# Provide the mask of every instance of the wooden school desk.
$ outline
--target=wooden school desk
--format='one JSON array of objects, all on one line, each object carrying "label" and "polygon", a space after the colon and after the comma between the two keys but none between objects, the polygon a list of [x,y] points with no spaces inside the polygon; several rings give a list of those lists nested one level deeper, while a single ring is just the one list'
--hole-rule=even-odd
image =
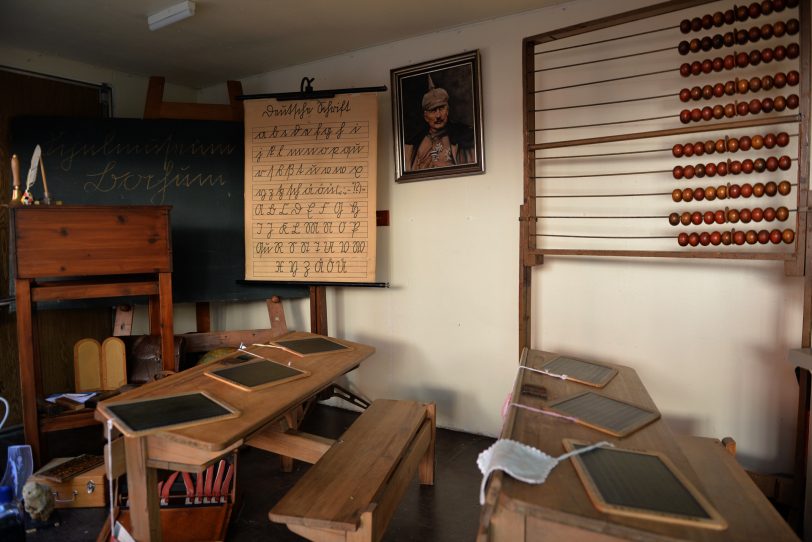
[{"label": "wooden school desk", "polygon": [[[140,437],[123,437],[126,456],[130,510],[135,540],[141,542],[161,540],[156,468],[162,468],[192,472],[200,472],[225,454],[246,444],[314,463],[329,446],[326,440],[279,429],[279,420],[296,418],[303,404],[344,374],[354,369],[374,352],[374,347],[337,339],[332,339],[351,348],[299,357],[279,349],[251,346],[249,350],[265,357],[310,372],[309,376],[255,391],[245,391],[203,374],[213,366],[199,366],[146,385],[106,401],[108,405],[119,401],[158,397],[193,391],[203,391],[240,411],[240,415],[234,418],[160,432]],[[311,333],[295,332],[278,337],[277,341],[314,337]],[[106,424],[107,417],[98,409],[95,417]]]},{"label": "wooden school desk", "polygon": [[[478,542],[569,540],[582,542],[637,541],[750,541],[755,540],[798,541],[796,536],[735,460],[716,439],[693,437],[675,437],[662,418],[621,439],[567,420],[512,407],[505,420],[501,436],[530,445],[554,457],[565,453],[561,439],[570,438],[590,442],[606,440],[619,447],[663,452],[684,476],[707,498],[728,524],[728,529],[720,531],[602,513],[594,507],[570,460],[565,460],[556,466],[542,485],[531,485],[518,481],[498,470],[491,476],[480,518]],[[591,390],[656,411],[656,407],[633,368],[611,365],[619,370],[617,374],[604,388],[595,388],[519,368],[512,398],[518,403],[537,408],[561,398]],[[519,365],[538,368],[558,355],[534,350],[526,350]],[[523,385],[538,392],[541,387],[546,389],[547,399],[521,392]]]}]

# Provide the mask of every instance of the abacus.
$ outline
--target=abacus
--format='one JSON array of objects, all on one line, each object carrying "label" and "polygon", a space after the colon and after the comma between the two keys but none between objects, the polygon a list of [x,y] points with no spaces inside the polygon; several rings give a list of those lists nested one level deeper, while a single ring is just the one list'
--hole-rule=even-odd
[{"label": "abacus", "polygon": [[766,0],[739,5],[729,2],[682,1],[669,2],[524,39],[525,202],[521,209],[522,261],[531,268],[546,255],[569,255],[783,260],[788,274],[802,274],[805,266],[809,161],[806,127],[801,119],[810,117],[808,3],[797,0]]}]

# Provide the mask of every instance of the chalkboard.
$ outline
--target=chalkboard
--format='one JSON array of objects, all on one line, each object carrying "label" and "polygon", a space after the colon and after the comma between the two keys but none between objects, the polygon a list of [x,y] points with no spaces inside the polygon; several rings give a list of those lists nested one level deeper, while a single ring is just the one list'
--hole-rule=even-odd
[{"label": "chalkboard", "polygon": [[155,398],[139,399],[108,404],[104,401],[97,406],[104,414],[113,419],[116,427],[128,436],[139,436],[162,430],[189,426],[238,416],[240,412],[203,392],[189,392],[180,394]]},{"label": "chalkboard", "polygon": [[560,356],[550,361],[543,366],[540,371],[551,376],[558,377],[597,387],[604,387],[617,373],[617,369],[596,363]]},{"label": "chalkboard", "polygon": [[275,344],[290,352],[301,356],[339,350],[348,349],[349,347],[322,337],[315,337],[317,338],[299,339],[281,341],[277,341]]},{"label": "chalkboard", "polygon": [[[663,454],[617,448],[602,447],[574,456],[571,460],[595,507],[602,512],[722,530],[727,527],[726,522],[712,506]],[[568,451],[576,450],[588,444],[565,438],[564,445]]]},{"label": "chalkboard", "polygon": [[[243,124],[238,122],[177,120],[97,119],[42,117],[19,117],[11,120],[11,152],[19,156],[23,186],[35,145],[40,144],[51,199],[70,204],[135,205],[172,205],[173,299],[178,302],[260,300],[276,295],[287,298],[307,296],[307,287],[246,282],[244,269]],[[43,196],[42,177],[38,176],[32,191],[37,200]]]},{"label": "chalkboard", "polygon": [[594,392],[588,391],[549,403],[549,409],[572,418],[578,423],[618,437],[624,437],[659,418],[659,412],[645,409],[627,402],[605,396]]},{"label": "chalkboard", "polygon": [[207,371],[206,375],[247,391],[254,391],[307,376],[311,373],[265,359],[260,359],[239,365],[218,368]]}]

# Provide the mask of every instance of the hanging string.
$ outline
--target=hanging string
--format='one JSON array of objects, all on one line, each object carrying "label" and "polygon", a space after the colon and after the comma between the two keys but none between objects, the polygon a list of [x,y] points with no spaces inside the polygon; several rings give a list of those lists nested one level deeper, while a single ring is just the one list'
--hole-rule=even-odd
[{"label": "hanging string", "polygon": [[599,59],[564,65],[534,70],[534,73],[538,73],[542,72],[569,68],[604,62],[640,56],[673,50],[675,47],[669,47],[648,51],[634,53],[613,57],[608,57],[603,59]]},{"label": "hanging string", "polygon": [[624,76],[602,80],[583,83],[545,89],[536,90],[532,93],[539,93],[565,89],[573,88],[623,80],[658,75],[675,71],[679,71],[679,68],[673,68],[658,71]]},{"label": "hanging string", "polygon": [[578,108],[582,108],[607,105],[612,105],[617,104],[651,100],[657,99],[679,97],[679,92],[670,94],[646,97],[618,100],[603,102],[556,107],[534,109],[533,112],[544,112]]},{"label": "hanging string", "polygon": [[581,44],[568,46],[556,49],[534,52],[534,55],[540,55],[574,49],[594,45],[600,44],[636,37],[668,30],[679,29],[679,25],[676,26],[666,27],[658,29],[632,34],[600,40]]}]

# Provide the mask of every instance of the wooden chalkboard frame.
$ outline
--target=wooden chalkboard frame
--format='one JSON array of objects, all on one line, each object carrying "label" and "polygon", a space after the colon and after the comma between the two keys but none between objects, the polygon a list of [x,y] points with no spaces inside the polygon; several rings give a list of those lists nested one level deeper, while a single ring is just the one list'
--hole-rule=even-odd
[{"label": "wooden chalkboard frame", "polygon": [[[548,403],[547,409],[573,419],[580,424],[616,437],[624,437],[634,432],[660,418],[660,412],[648,409],[635,404],[592,391],[586,391],[578,394],[568,396]],[[611,413],[610,408],[632,408],[638,416],[636,420],[622,429],[611,427],[600,420],[596,420],[593,416],[595,412],[585,414],[568,410],[565,404],[582,399],[588,396],[596,398],[603,403],[599,414]]]},{"label": "wooden chalkboard frame", "polygon": [[[570,457],[572,463],[593,505],[600,511],[604,513],[715,530],[725,530],[728,524],[716,509],[676,467],[665,454],[659,452],[603,447]],[[607,497],[609,480],[602,480],[598,472],[587,464],[585,455],[594,454],[632,454],[644,458],[656,458],[656,462],[649,461],[647,465],[640,463],[639,471],[630,476],[627,472],[623,480],[641,484],[650,483],[654,478],[651,471],[645,472],[652,464],[667,476],[656,478],[656,488],[660,491],[682,492],[682,497],[692,499],[698,507],[702,509],[706,517],[678,513],[670,510],[622,505],[609,500],[617,497]],[[572,439],[563,439],[564,448],[569,452],[590,444]],[[612,488],[616,491],[625,489],[614,484]],[[662,483],[664,479],[669,481],[672,486]],[[677,495],[669,499],[672,504]],[[611,472],[616,477],[619,472]]]},{"label": "wooden chalkboard frame", "polygon": [[[272,344],[290,353],[301,357],[343,350],[351,350],[352,347],[326,337],[311,337],[313,338],[283,340],[281,341],[276,341]],[[318,345],[325,346],[325,348],[317,348],[315,349],[301,348],[305,345]],[[328,344],[333,346],[326,346]]]},{"label": "wooden chalkboard frame", "polygon": [[[565,356],[558,356],[543,365],[539,371],[549,376],[563,378],[587,385],[599,388],[605,387],[617,373],[617,369],[608,365],[595,362],[582,360]],[[608,370],[600,379],[591,379],[578,372],[589,368],[585,366],[597,367]]]},{"label": "wooden chalkboard frame", "polygon": [[[246,362],[239,364],[223,365],[218,363],[219,366],[208,370],[203,373],[212,378],[245,391],[256,391],[283,384],[305,377],[310,376],[310,372],[280,363],[269,359],[264,358]],[[292,371],[296,374],[287,377],[277,378],[255,385],[249,385],[236,379],[236,374],[232,376],[226,373],[237,373],[247,368],[251,368],[259,364],[270,364],[277,367]]]},{"label": "wooden chalkboard frame", "polygon": [[[97,407],[105,417],[112,419],[117,428],[128,437],[139,437],[153,433],[197,425],[237,417],[242,412],[204,391],[191,391],[158,397],[143,398],[126,401],[119,401],[110,403],[106,402],[99,403]],[[159,407],[164,412],[171,411],[171,405],[166,402],[191,395],[200,396],[208,400],[209,404],[218,406],[226,412],[221,414],[203,417],[174,423],[167,423],[163,425],[154,425],[147,428],[139,429],[132,426],[132,418],[125,417],[119,408],[127,406],[150,403],[154,406]]]}]

